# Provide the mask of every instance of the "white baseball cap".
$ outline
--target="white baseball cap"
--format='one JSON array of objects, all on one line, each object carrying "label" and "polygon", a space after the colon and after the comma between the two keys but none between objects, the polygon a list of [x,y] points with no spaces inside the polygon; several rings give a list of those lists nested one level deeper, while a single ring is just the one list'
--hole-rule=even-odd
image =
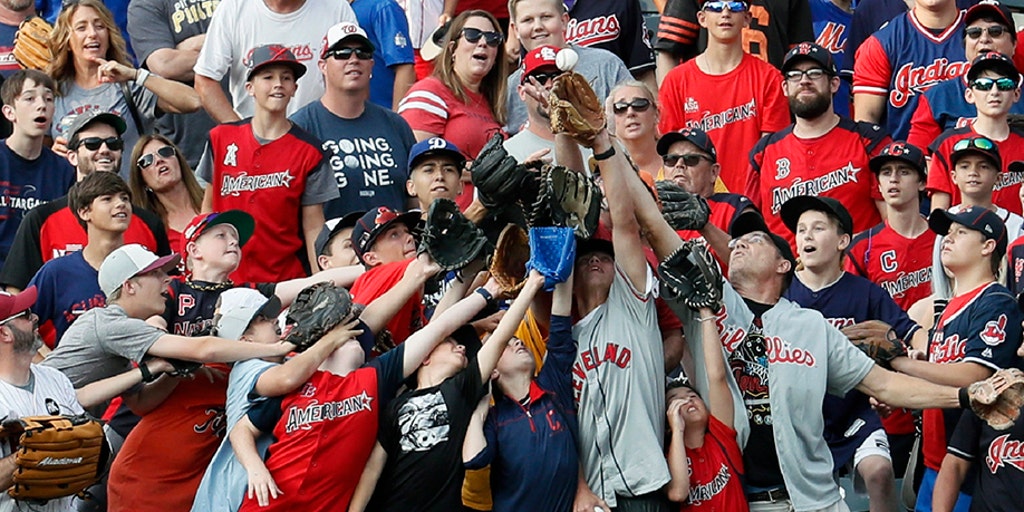
[{"label": "white baseball cap", "polygon": [[256,316],[260,314],[268,318],[275,318],[280,312],[282,304],[277,296],[266,297],[255,289],[247,288],[232,288],[221,293],[216,314],[215,334],[219,337],[234,340],[240,339],[242,335]]},{"label": "white baseball cap", "polygon": [[174,253],[160,258],[139,244],[129,244],[116,249],[105,258],[99,269],[98,282],[102,292],[108,297],[120,288],[124,282],[138,275],[160,269],[167,272],[176,267],[180,260],[180,254]]},{"label": "white baseball cap", "polygon": [[367,34],[358,24],[349,22],[341,22],[330,27],[325,37],[321,55],[321,59],[325,58],[328,51],[332,49],[339,43],[350,38],[355,38],[372,51],[375,51],[375,47],[368,37]]}]

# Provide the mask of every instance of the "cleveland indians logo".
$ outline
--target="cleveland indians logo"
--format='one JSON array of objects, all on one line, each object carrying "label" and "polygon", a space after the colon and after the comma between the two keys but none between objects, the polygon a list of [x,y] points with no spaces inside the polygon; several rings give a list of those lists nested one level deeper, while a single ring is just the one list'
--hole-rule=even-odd
[{"label": "cleveland indians logo", "polygon": [[990,444],[986,458],[986,463],[990,472],[994,474],[1001,467],[1007,465],[1012,466],[1021,471],[1024,471],[1024,444],[1019,440],[1015,440],[1009,439],[1009,433],[998,437]]},{"label": "cleveland indians logo", "polygon": [[1007,317],[1005,314],[1001,314],[998,319],[987,322],[984,328],[979,335],[986,345],[991,346],[997,346],[1004,342],[1006,337],[1005,328],[1007,321]]},{"label": "cleveland indians logo", "polygon": [[912,63],[905,64],[894,75],[893,85],[889,97],[889,104],[896,108],[901,108],[906,106],[916,94],[922,93],[937,83],[963,75],[970,63],[964,62],[950,62],[945,58],[939,58],[927,65],[915,67]]},{"label": "cleveland indians logo", "polygon": [[897,256],[895,250],[890,250],[882,253],[879,258],[881,267],[884,272],[893,272],[897,270],[898,266]]}]

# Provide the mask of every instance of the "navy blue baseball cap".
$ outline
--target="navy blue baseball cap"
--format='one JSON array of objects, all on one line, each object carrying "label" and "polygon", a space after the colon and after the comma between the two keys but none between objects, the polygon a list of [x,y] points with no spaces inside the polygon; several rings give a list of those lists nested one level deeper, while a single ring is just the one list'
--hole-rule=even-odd
[{"label": "navy blue baseball cap", "polygon": [[330,220],[326,222],[314,243],[315,253],[318,256],[323,255],[324,251],[335,237],[343,230],[347,228],[353,228],[359,220],[366,212],[362,211],[353,211],[338,219]]},{"label": "navy blue baseball cap", "polygon": [[811,42],[801,42],[796,45],[785,55],[781,71],[784,74],[792,69],[797,62],[804,60],[809,60],[818,64],[831,76],[838,76],[838,71],[835,62],[830,51],[815,43]]},{"label": "navy blue baseball cap", "polygon": [[420,212],[411,212],[400,214],[384,206],[369,210],[356,221],[351,237],[356,254],[360,261],[364,263],[363,256],[366,252],[370,251],[377,237],[396,223],[400,222],[406,224],[410,230],[414,229],[420,216]]},{"label": "navy blue baseball cap", "polygon": [[670,132],[661,136],[657,142],[656,149],[659,155],[664,156],[668,153],[669,148],[675,143],[685,141],[693,144],[710,156],[713,162],[717,162],[717,153],[714,145],[707,133],[700,129],[696,128],[684,128],[677,131]]},{"label": "navy blue baseball cap", "polygon": [[762,215],[756,211],[750,210],[741,214],[735,219],[730,227],[729,235],[733,239],[737,239],[749,233],[761,231],[769,235],[773,242],[780,252],[784,259],[791,263],[790,273],[795,272],[797,263],[789,243],[782,237],[773,233],[768,227]]},{"label": "navy blue baseball cap", "polygon": [[465,164],[466,159],[457,146],[451,142],[441,137],[432,137],[416,143],[410,150],[408,161],[408,167],[410,171],[417,165],[420,159],[430,156],[439,155],[448,155],[455,159],[457,163],[460,167]]},{"label": "navy blue baseball cap", "polygon": [[994,72],[1001,76],[1012,78],[1019,86],[1020,80],[1020,74],[1012,59],[1008,56],[998,52],[991,51],[982,53],[975,58],[970,67],[967,73],[968,82],[973,82],[984,71],[989,70]]},{"label": "navy blue baseball cap", "polygon": [[951,213],[949,210],[935,209],[929,217],[928,223],[931,230],[940,235],[947,235],[952,224],[956,223],[981,233],[987,239],[996,241],[996,251],[1001,254],[1006,252],[1008,242],[1006,227],[999,215],[986,208],[975,206],[968,206],[955,213]]},{"label": "navy blue baseball cap", "polygon": [[903,141],[894,141],[882,148],[878,155],[870,159],[869,164],[870,169],[876,174],[880,172],[882,166],[889,161],[897,160],[905,162],[912,166],[921,175],[922,179],[926,178],[927,174],[926,168],[927,166],[924,154],[920,149],[915,146]]},{"label": "navy blue baseball cap", "polygon": [[296,81],[306,73],[306,66],[300,62],[289,48],[279,44],[269,44],[256,47],[251,50],[248,55],[242,62],[249,70],[246,77],[246,81],[251,80],[254,74],[266,67],[272,65],[284,65],[289,67],[294,71]]},{"label": "navy blue baseball cap", "polygon": [[838,200],[828,197],[802,195],[793,197],[783,204],[780,211],[780,216],[787,228],[795,234],[800,216],[807,211],[819,211],[838,220],[842,232],[852,236],[854,232],[853,221],[849,212]]},{"label": "navy blue baseball cap", "polygon": [[964,26],[968,26],[972,23],[980,19],[989,19],[1002,24],[1009,28],[1009,33],[1012,39],[1016,40],[1016,28],[1012,13],[1008,4],[1017,3],[1017,9],[1022,7],[1019,2],[999,2],[992,0],[985,0],[967,9],[965,17]]}]

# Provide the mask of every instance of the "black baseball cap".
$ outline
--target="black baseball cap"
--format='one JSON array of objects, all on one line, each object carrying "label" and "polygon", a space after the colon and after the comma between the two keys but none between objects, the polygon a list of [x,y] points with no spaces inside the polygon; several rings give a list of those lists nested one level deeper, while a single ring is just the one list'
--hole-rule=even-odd
[{"label": "black baseball cap", "polygon": [[576,257],[578,258],[588,253],[595,252],[602,252],[609,255],[614,259],[614,247],[612,242],[603,238],[593,237],[591,238],[583,240],[577,239]]},{"label": "black baseball cap", "polygon": [[767,233],[784,258],[791,263],[790,273],[795,272],[796,266],[796,261],[789,243],[782,237],[771,232],[761,214],[752,210],[743,213],[736,218],[731,225],[729,234],[732,239],[737,239],[749,233],[761,231]]},{"label": "black baseball cap", "polygon": [[290,49],[280,44],[269,44],[253,48],[243,63],[249,70],[246,77],[246,81],[251,80],[254,74],[266,67],[272,65],[284,65],[289,67],[294,71],[296,81],[306,73],[306,66],[299,62],[298,60]]},{"label": "black baseball cap", "polygon": [[362,211],[353,211],[338,219],[326,222],[314,243],[315,253],[318,256],[323,255],[324,251],[337,234],[345,229],[354,227],[356,223],[366,212]]},{"label": "black baseball cap", "polygon": [[783,204],[780,211],[780,215],[783,222],[791,232],[795,233],[800,216],[807,211],[820,211],[838,220],[841,231],[852,236],[854,232],[853,221],[849,212],[838,200],[828,197],[803,195],[792,197]]},{"label": "black baseball cap", "polygon": [[393,225],[400,222],[405,224],[412,230],[420,217],[420,212],[410,212],[402,214],[397,213],[384,205],[366,212],[356,222],[351,236],[355,252],[360,261],[364,263],[363,255],[371,249],[377,237]]},{"label": "black baseball cap", "polygon": [[659,155],[665,156],[672,145],[678,142],[686,141],[691,143],[710,156],[713,162],[717,162],[717,153],[714,145],[707,133],[700,129],[696,128],[684,128],[677,131],[670,132],[661,136],[657,142],[656,149]]},{"label": "black baseball cap", "polygon": [[1011,38],[1016,39],[1016,28],[1012,13],[1006,4],[992,0],[985,0],[969,8],[966,13],[965,17],[964,26],[968,26],[972,23],[978,20],[987,18],[1002,24],[1009,28]]},{"label": "black baseball cap", "polygon": [[820,65],[831,76],[835,76],[839,74],[834,60],[831,53],[823,47],[813,42],[801,42],[792,48],[785,56],[781,70],[783,74],[791,70],[794,65],[799,62],[805,60],[810,60]]},{"label": "black baseball cap", "polygon": [[950,161],[953,166],[964,156],[971,154],[976,154],[988,158],[993,164],[997,170],[1002,171],[1002,161],[997,144],[990,139],[982,136],[975,136],[957,141],[953,146],[953,150],[950,155]]},{"label": "black baseball cap", "polygon": [[872,172],[878,174],[884,164],[890,161],[897,160],[905,162],[912,166],[920,175],[924,180],[927,176],[925,154],[917,147],[904,141],[894,141],[883,147],[879,154],[869,160],[869,166]]},{"label": "black baseball cap", "polygon": [[969,206],[962,209],[956,213],[952,213],[948,210],[938,209],[934,210],[929,217],[928,222],[930,229],[936,233],[944,236],[948,234],[950,227],[953,223],[960,224],[968,228],[982,233],[985,238],[996,241],[996,251],[1001,254],[1006,252],[1008,242],[1006,227],[999,215],[986,208],[975,206]]},{"label": "black baseball cap", "polygon": [[1012,78],[1019,86],[1020,78],[1020,74],[1011,58],[1001,53],[992,51],[993,52],[985,52],[977,56],[972,63],[967,73],[967,78],[970,83],[977,78],[984,71],[989,70],[994,72],[1001,76]]}]

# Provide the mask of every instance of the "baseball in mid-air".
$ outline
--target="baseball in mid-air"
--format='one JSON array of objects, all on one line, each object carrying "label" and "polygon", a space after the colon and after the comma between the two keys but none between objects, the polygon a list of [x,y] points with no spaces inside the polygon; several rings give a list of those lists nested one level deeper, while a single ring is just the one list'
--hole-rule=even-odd
[{"label": "baseball in mid-air", "polygon": [[556,55],[556,65],[560,70],[565,72],[573,70],[578,61],[579,57],[577,53],[574,50],[566,48],[558,51]]}]

